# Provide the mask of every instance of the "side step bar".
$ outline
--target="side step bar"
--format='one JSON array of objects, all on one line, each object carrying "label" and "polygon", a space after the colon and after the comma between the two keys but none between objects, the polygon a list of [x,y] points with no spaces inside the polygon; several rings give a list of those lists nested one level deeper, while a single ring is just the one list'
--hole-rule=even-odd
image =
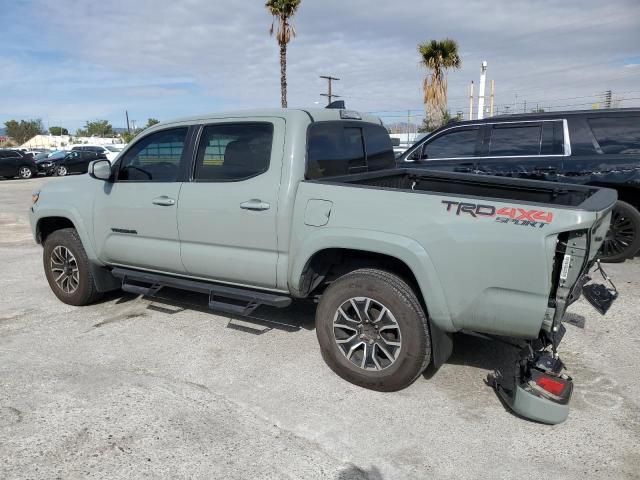
[{"label": "side step bar", "polygon": [[[208,294],[209,298],[208,305],[210,309],[241,316],[250,315],[259,305],[265,305],[280,308],[288,307],[291,303],[291,298],[286,296],[267,292],[234,287],[207,282],[186,279],[171,276],[121,268],[114,268],[111,272],[115,277],[122,280],[122,290],[134,294],[148,296],[155,296],[161,288],[166,287]],[[218,298],[229,299],[245,303],[239,304],[219,301]]]}]

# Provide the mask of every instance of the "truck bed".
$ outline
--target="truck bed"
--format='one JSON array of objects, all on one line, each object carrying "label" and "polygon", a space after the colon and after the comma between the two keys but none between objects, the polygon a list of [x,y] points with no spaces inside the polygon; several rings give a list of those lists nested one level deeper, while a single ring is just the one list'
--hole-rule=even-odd
[{"label": "truck bed", "polygon": [[616,191],[596,187],[502,177],[483,177],[475,174],[455,173],[408,168],[388,170],[326,178],[317,181],[327,183],[348,184],[356,186],[398,190],[412,190],[417,192],[446,194],[464,197],[477,197],[501,200],[507,199],[521,203],[546,204],[561,207],[578,207],[583,210],[598,211],[615,201]]}]

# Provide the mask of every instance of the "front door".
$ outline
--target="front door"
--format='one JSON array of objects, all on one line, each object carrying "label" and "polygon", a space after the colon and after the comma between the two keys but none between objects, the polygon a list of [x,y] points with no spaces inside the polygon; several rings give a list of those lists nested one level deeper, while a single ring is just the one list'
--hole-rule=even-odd
[{"label": "front door", "polygon": [[469,173],[473,171],[475,163],[475,157],[478,149],[481,144],[481,139],[479,134],[481,130],[478,125],[465,125],[463,126],[454,126],[443,130],[426,139],[425,142],[408,155],[403,166],[423,168],[453,172]]},{"label": "front door", "polygon": [[203,127],[198,147],[192,181],[184,184],[180,194],[178,210],[178,225],[180,234],[182,260],[187,272],[192,276],[239,284],[250,284],[267,288],[275,288],[278,251],[276,224],[284,139],[285,120],[257,118],[237,121],[227,119],[222,123],[211,124]]},{"label": "front door", "polygon": [[183,166],[189,161],[185,146],[188,132],[187,126],[159,131],[146,135],[135,142],[114,165],[114,181],[100,184],[94,207],[94,235],[99,258],[108,264],[125,266],[171,273],[185,273],[180,257],[180,247],[177,228],[177,205],[183,178]]}]

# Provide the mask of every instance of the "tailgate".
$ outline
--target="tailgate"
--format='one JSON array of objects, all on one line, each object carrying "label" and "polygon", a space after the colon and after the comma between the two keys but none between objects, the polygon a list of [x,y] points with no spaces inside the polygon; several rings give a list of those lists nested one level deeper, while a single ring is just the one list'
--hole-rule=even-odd
[{"label": "tailgate", "polygon": [[580,297],[584,284],[590,279],[587,275],[597,259],[599,250],[604,240],[610,224],[612,210],[617,200],[617,192],[612,189],[598,189],[596,194],[590,197],[578,207],[582,210],[596,213],[596,219],[591,228],[567,231],[558,235],[553,273],[552,291],[550,292],[549,307],[555,309],[552,322],[550,326],[552,331],[559,326],[568,306]]}]

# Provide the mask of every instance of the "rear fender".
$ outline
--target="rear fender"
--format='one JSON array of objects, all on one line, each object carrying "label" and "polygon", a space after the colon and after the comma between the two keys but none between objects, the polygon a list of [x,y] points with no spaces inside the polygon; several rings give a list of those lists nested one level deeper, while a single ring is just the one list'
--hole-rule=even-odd
[{"label": "rear fender", "polygon": [[444,292],[435,268],[428,254],[420,244],[410,238],[382,232],[357,229],[324,228],[320,230],[314,230],[314,235],[299,242],[294,247],[291,253],[294,260],[290,264],[288,277],[290,291],[294,294],[300,294],[303,272],[310,259],[318,252],[328,249],[348,249],[387,255],[401,261],[411,270],[417,281],[428,311],[429,318],[442,332],[453,332],[459,330],[453,325],[445,297]]}]

